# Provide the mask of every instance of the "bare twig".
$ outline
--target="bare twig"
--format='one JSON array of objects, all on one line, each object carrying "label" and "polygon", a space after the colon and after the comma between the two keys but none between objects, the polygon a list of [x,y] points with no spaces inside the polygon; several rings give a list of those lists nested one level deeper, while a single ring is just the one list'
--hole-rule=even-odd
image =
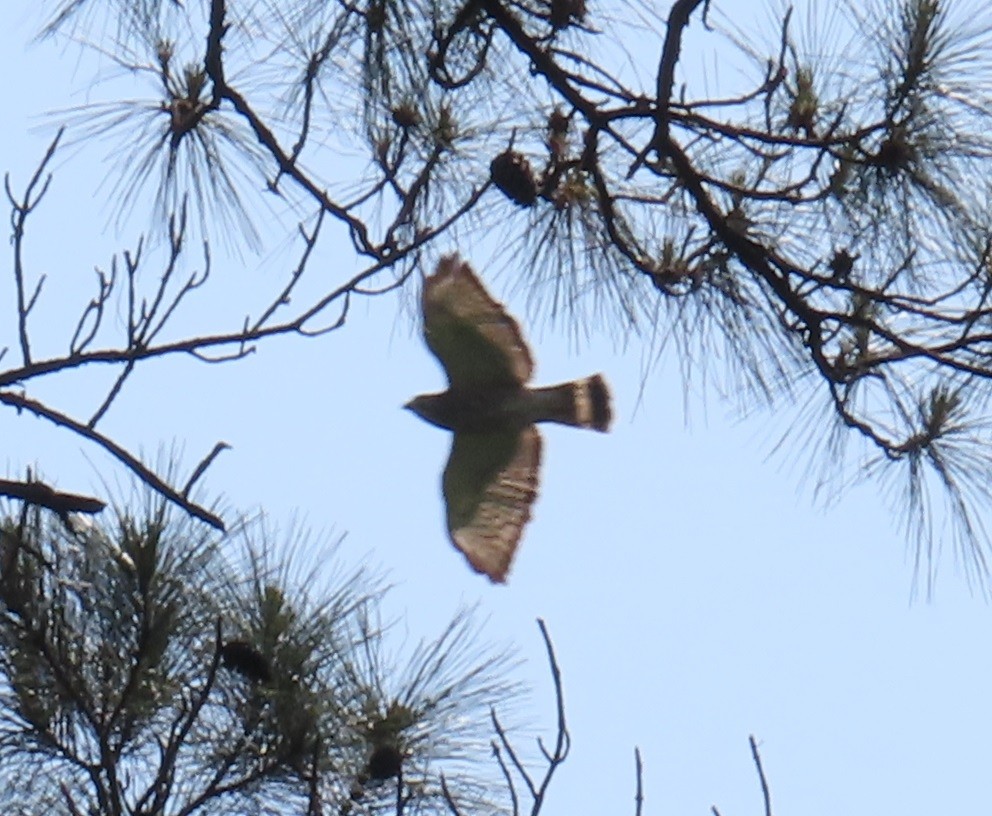
[{"label": "bare twig", "polygon": [[758,773],[763,795],[765,816],[772,816],[772,812],[769,788],[762,764],[757,744],[753,735],[749,735],[749,742],[753,759]]},{"label": "bare twig", "polygon": [[510,767],[505,764],[502,755],[504,751],[509,758],[512,767],[524,782],[530,794],[532,801],[530,812],[531,816],[537,816],[540,812],[550,784],[558,768],[568,756],[570,745],[570,738],[565,717],[563,689],[561,675],[550,636],[544,621],[538,618],[538,622],[545,645],[555,689],[557,714],[557,734],[553,750],[549,751],[539,738],[538,744],[547,763],[547,767],[539,784],[534,779],[524,766],[512,745],[494,710],[491,711],[491,718],[499,741],[493,745],[494,754],[507,781],[513,803],[513,813],[517,814],[518,806],[517,798]]},{"label": "bare twig", "polygon": [[97,444],[125,465],[142,481],[187,512],[221,531],[225,529],[224,522],[215,514],[186,498],[165,482],[130,453],[109,438],[84,424],[33,399],[8,391],[0,391],[0,402],[19,409],[27,410],[75,433]]},{"label": "bare twig", "polygon": [[[181,713],[171,728],[168,741],[162,750],[158,774],[137,804],[135,812],[159,813],[163,810],[171,792],[175,779],[174,775],[176,758],[185,743],[187,736],[196,723],[201,710],[206,703],[213,687],[221,660],[222,624],[219,618],[216,624],[214,654],[208,666],[205,679],[201,688],[192,692],[192,702],[187,712]],[[192,803],[182,812],[191,813],[210,797],[205,791],[200,798],[195,800],[196,808]],[[150,799],[151,803],[147,811],[143,808]]]},{"label": "bare twig", "polygon": [[461,812],[456,803],[453,796],[450,791],[443,773],[440,776],[440,782],[443,800],[452,816],[461,816]]},{"label": "bare twig", "polygon": [[80,811],[67,785],[64,782],[60,783],[60,788],[70,812],[71,816],[83,816],[82,811]]},{"label": "bare twig", "polygon": [[204,63],[206,71],[213,84],[213,105],[219,105],[225,85],[223,65],[223,46],[222,41],[228,29],[226,21],[226,5],[224,0],[211,0],[210,7],[209,28]]},{"label": "bare twig", "polygon": [[102,323],[106,305],[114,288],[116,281],[116,259],[111,265],[111,275],[109,279],[98,269],[96,270],[98,287],[96,294],[83,310],[77,323],[76,328],[69,343],[69,356],[76,355],[88,347],[96,337]]},{"label": "bare twig", "polygon": [[635,748],[636,787],[635,798],[635,816],[641,816],[644,798],[643,795],[643,767],[641,754],[639,748]]},{"label": "bare twig", "polygon": [[[512,746],[512,745],[493,708],[491,711],[491,719],[498,737],[501,748],[509,757],[513,767],[523,780],[527,787],[532,799],[536,800],[538,792],[536,785]],[[501,756],[498,755],[501,761]]]},{"label": "bare twig", "polygon": [[[12,207],[11,222],[13,233],[14,257],[14,273],[17,296],[18,329],[24,366],[31,363],[31,354],[27,324],[28,316],[34,305],[40,292],[45,277],[40,278],[31,297],[26,297],[25,274],[23,264],[23,239],[26,220],[48,191],[52,178],[51,173],[41,182],[45,170],[54,155],[65,129],[60,129],[52,141],[28,184],[23,197],[19,199],[14,196],[10,183],[9,174],[5,175],[5,191]],[[35,189],[40,182],[42,188],[35,193]]]},{"label": "bare twig", "polygon": [[512,772],[504,760],[498,744],[493,741],[492,746],[493,753],[498,763],[502,774],[506,782],[512,805],[511,812],[512,816],[518,816],[519,812],[519,800]]},{"label": "bare twig", "polygon": [[284,151],[275,134],[254,111],[245,98],[231,87],[225,86],[222,96],[232,103],[236,111],[244,117],[260,142],[277,162],[280,173],[289,176],[301,187],[328,213],[347,225],[356,251],[363,255],[377,258],[381,255],[370,240],[366,224],[335,202],[310,179],[297,165],[294,159]]},{"label": "bare twig", "polygon": [[293,271],[288,282],[284,288],[271,302],[269,307],[265,309],[252,326],[252,331],[257,331],[266,323],[276,310],[289,304],[292,292],[304,273],[318,240],[326,212],[322,208],[318,214],[313,229],[308,233],[303,224],[298,225],[298,230],[304,242],[304,250],[296,267]]},{"label": "bare twig", "polygon": [[91,428],[95,428],[120,393],[126,381],[134,369],[135,363],[133,360],[126,363],[114,383],[109,390],[107,396],[88,421],[87,427]]},{"label": "bare twig", "polygon": [[195,483],[199,480],[216,457],[225,450],[230,449],[230,445],[224,442],[217,442],[211,452],[206,455],[196,467],[182,490],[182,495],[188,497],[191,490]]}]

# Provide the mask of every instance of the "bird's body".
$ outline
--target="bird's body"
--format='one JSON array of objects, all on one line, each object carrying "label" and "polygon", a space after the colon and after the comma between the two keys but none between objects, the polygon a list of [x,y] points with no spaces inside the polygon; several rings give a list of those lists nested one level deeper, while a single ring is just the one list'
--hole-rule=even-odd
[{"label": "bird's body", "polygon": [[533,372],[533,360],[517,324],[489,294],[467,264],[452,255],[441,259],[436,272],[425,281],[422,302],[425,341],[446,370],[450,387],[444,392],[417,396],[405,406],[429,423],[454,432],[452,450],[442,479],[450,538],[474,568],[496,582],[504,582],[523,528],[530,516],[530,507],[536,497],[542,442],[535,423],[551,422],[606,431],[611,421],[609,390],[600,375],[547,387],[531,388],[526,385]]},{"label": "bird's body", "polygon": [[475,390],[466,392],[451,390],[418,396],[406,406],[423,419],[441,428],[457,432],[483,432],[493,430],[504,430],[510,427],[522,428],[538,422],[551,422],[606,431],[610,421],[609,392],[600,374],[585,379],[541,388],[512,387],[494,388],[491,393]]}]

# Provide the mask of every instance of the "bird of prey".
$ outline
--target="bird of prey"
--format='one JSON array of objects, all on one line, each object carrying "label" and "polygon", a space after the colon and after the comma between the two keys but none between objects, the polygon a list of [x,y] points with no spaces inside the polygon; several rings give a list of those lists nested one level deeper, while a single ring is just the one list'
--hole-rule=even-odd
[{"label": "bird of prey", "polygon": [[449,534],[454,546],[464,554],[472,568],[497,583],[504,583],[537,492],[542,440],[535,423],[549,421],[606,432],[611,421],[610,394],[601,374],[541,389],[526,386],[534,370],[531,354],[515,320],[489,294],[467,263],[454,254],[440,259],[436,272],[425,280],[422,296],[423,327],[426,343],[446,371],[449,388],[444,392],[417,396],[404,406],[430,423],[454,432],[451,452],[442,479]]}]

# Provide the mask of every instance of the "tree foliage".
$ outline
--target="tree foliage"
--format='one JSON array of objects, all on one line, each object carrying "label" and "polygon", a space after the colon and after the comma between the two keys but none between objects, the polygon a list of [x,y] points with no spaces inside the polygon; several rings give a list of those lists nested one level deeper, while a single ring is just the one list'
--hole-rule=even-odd
[{"label": "tree foliage", "polygon": [[[503,254],[538,310],[579,336],[597,326],[642,339],[655,359],[674,358],[689,380],[701,376],[743,411],[772,407],[791,455],[796,432],[823,469],[816,486],[832,492],[866,477],[879,480],[905,518],[921,572],[929,579],[947,542],[979,585],[988,575],[988,403],[992,370],[992,223],[989,218],[991,13],[979,0],[876,0],[780,5],[758,26],[711,0],[673,0],[662,20],[648,4],[544,0],[52,0],[39,35],[77,48],[100,77],[83,105],[49,114],[56,131],[34,172],[8,174],[13,292],[0,348],[0,406],[42,418],[106,451],[162,499],[147,512],[101,511],[105,501],[28,479],[0,481],[0,494],[24,503],[2,521],[1,776],[15,796],[42,780],[45,803],[69,813],[243,812],[278,785],[298,807],[474,809],[488,799],[484,784],[428,774],[438,757],[460,760],[468,748],[450,724],[457,710],[499,697],[498,664],[445,669],[468,636],[462,620],[416,656],[406,675],[384,664],[374,612],[377,585],[345,584],[313,599],[269,561],[249,533],[195,499],[194,486],[226,445],[219,441],[184,477],[155,468],[105,430],[107,417],[139,364],[173,356],[216,365],[243,358],[272,337],[317,337],[345,326],[352,302],[399,289],[452,245],[477,245],[498,223]],[[109,159],[106,195],[126,248],[101,264],[73,324],[60,331],[35,320],[41,303],[63,290],[30,265],[31,229],[50,192],[54,158],[68,147]],[[99,404],[87,407],[41,394],[43,383],[97,368],[116,372]],[[276,248],[281,267],[245,299],[219,297],[245,288],[230,258]],[[539,809],[546,785],[528,777],[497,720],[497,764],[511,790],[515,773]],[[743,76],[711,76],[703,56],[752,66]],[[546,752],[549,777],[568,749],[562,714],[557,749]],[[238,566],[225,561],[241,534],[250,557]],[[26,778],[14,757],[38,757],[38,772]],[[81,530],[79,512],[97,515]]]},{"label": "tree foliage", "polygon": [[39,813],[43,807],[65,814],[286,813],[472,812],[495,808],[503,782],[496,768],[482,761],[498,708],[513,708],[520,690],[508,677],[508,656],[484,644],[467,611],[456,616],[440,636],[396,656],[378,612],[384,590],[381,580],[367,570],[302,569],[300,531],[279,537],[256,520],[223,537],[157,498],[135,516],[120,509],[101,523],[67,525],[37,506],[3,518],[0,533],[0,775],[5,813]]},{"label": "tree foliage", "polygon": [[[688,376],[707,377],[743,409],[774,405],[791,429],[809,434],[830,491],[868,475],[886,484],[918,547],[918,566],[930,576],[943,543],[955,543],[972,578],[986,576],[987,537],[981,521],[990,487],[984,457],[989,370],[988,65],[990,18],[981,4],[910,0],[782,7],[754,31],[701,0],[674,1],[664,21],[639,5],[588,6],[581,0],[296,2],[217,0],[68,0],[50,4],[43,35],[69,38],[117,69],[116,78],[94,88],[108,97],[53,116],[89,152],[110,144],[114,209],[120,227],[131,228],[140,202],[155,201],[155,227],[103,272],[61,354],[41,358],[33,352],[30,313],[42,294],[42,280],[24,265],[25,229],[45,193],[48,156],[20,193],[10,179],[18,326],[0,382],[0,402],[51,420],[101,445],[166,496],[217,527],[224,523],[187,500],[189,485],[170,485],[99,430],[101,421],[139,361],[175,354],[214,361],[238,358],[276,334],[318,335],[342,327],[352,300],[393,290],[454,240],[464,244],[498,221],[515,235],[504,243],[537,307],[579,334],[597,320],[616,332],[640,334],[660,358],[674,355]],[[259,224],[266,212],[299,219],[298,251],[272,289],[256,293],[254,312],[224,315],[195,333],[170,333],[173,319],[213,276],[235,287],[230,270],[215,271],[212,245],[248,252],[284,239]],[[114,365],[119,373],[104,402],[85,417],[29,396],[35,381],[94,363]],[[755,70],[723,88],[701,83],[690,43],[725,60],[745,58]],[[655,82],[642,82],[624,66],[624,33],[634,28],[653,47]],[[313,257],[346,240],[359,270],[327,269]],[[105,315],[116,302],[125,307],[124,331],[114,332]]]}]

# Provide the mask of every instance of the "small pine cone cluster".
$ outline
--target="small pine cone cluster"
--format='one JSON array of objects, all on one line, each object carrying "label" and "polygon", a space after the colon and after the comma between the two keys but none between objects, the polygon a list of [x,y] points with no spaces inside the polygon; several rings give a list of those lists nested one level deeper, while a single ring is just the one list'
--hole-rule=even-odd
[{"label": "small pine cone cluster", "polygon": [[403,760],[403,754],[393,745],[385,744],[375,747],[367,763],[366,772],[369,778],[373,780],[381,781],[400,776]]},{"label": "small pine cone cluster", "polygon": [[557,30],[566,28],[575,23],[581,23],[585,20],[586,11],[585,0],[550,0],[549,21],[553,29]]},{"label": "small pine cone cluster", "polygon": [[537,199],[538,187],[529,163],[524,155],[512,150],[506,150],[493,159],[490,166],[490,175],[493,182],[505,195],[520,206],[529,207],[534,205]]},{"label": "small pine cone cluster", "polygon": [[272,671],[268,660],[249,643],[241,640],[232,640],[222,645],[220,651],[222,662],[225,667],[241,674],[253,682],[262,683],[269,683],[272,679]]},{"label": "small pine cone cluster", "polygon": [[556,107],[549,116],[547,130],[547,142],[553,161],[559,161],[564,158],[568,147],[569,118],[560,108]]}]

